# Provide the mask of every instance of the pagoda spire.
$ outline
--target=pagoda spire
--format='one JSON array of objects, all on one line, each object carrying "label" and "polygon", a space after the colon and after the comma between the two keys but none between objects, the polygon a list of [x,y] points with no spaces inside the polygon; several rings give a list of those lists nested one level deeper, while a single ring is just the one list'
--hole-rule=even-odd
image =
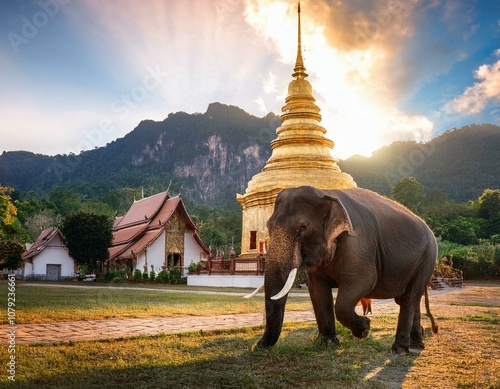
[{"label": "pagoda spire", "polygon": [[302,54],[301,33],[301,22],[300,15],[301,11],[300,6],[300,0],[298,3],[298,36],[297,55],[295,67],[292,76],[298,78],[304,78],[308,76],[307,72],[306,74],[306,69],[304,65],[304,62]]},{"label": "pagoda spire", "polygon": [[298,33],[297,56],[294,70],[280,118],[281,126],[276,129],[277,138],[271,141],[271,155],[260,173],[254,175],[248,183],[244,195],[237,194],[237,201],[242,205],[242,256],[255,257],[270,239],[266,224],[272,214],[276,197],[283,189],[308,185],[321,189],[340,189],[355,188],[356,184],[350,175],[341,172],[336,160],[331,153],[335,143],[325,136],[327,132],[325,128],[318,124],[321,122],[320,108],[316,104],[311,83],[307,79],[307,74],[302,55],[301,32],[301,10],[298,2]]}]

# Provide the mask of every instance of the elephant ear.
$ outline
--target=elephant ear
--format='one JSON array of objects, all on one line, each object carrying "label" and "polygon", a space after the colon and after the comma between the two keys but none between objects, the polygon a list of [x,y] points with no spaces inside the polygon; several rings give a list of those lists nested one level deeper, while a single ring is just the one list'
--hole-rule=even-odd
[{"label": "elephant ear", "polygon": [[346,209],[340,200],[340,199],[330,196],[324,196],[324,198],[327,202],[328,206],[328,210],[325,214],[325,237],[328,244],[334,250],[336,245],[335,242],[338,236],[344,232],[348,232],[348,235],[355,236],[354,230],[348,213]]}]

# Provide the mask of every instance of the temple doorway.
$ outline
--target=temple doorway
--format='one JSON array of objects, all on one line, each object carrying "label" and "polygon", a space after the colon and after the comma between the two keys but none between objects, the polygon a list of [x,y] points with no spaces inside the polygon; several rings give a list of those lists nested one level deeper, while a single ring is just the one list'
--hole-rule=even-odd
[{"label": "temple doorway", "polygon": [[170,269],[171,266],[172,268],[175,267],[181,268],[182,260],[182,255],[179,253],[169,253],[168,256],[167,261],[167,265]]}]

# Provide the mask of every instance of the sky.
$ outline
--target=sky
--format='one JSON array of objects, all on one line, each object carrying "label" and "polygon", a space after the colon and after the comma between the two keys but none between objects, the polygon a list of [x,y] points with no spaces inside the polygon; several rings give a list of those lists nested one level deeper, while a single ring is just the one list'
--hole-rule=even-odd
[{"label": "sky", "polygon": [[[21,150],[50,155],[75,153],[103,146],[130,133],[143,119],[162,121],[173,112],[204,113],[211,102],[237,106],[259,118],[270,112],[280,115],[292,76],[297,50],[297,1],[240,0],[1,0],[0,5],[0,152]],[[450,129],[476,123],[500,124],[500,0],[301,0],[301,15],[303,58],[328,137],[335,142],[334,155],[342,160],[356,153],[368,156],[375,150],[394,141],[409,140],[424,142]]]}]

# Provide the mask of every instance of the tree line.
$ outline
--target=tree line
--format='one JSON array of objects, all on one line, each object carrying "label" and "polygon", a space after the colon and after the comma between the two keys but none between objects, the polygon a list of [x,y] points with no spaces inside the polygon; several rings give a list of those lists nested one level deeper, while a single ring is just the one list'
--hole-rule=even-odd
[{"label": "tree line", "polygon": [[[25,244],[34,242],[42,231],[53,226],[61,229],[71,255],[79,265],[85,266],[90,270],[94,268],[97,262],[107,258],[107,250],[111,245],[111,237],[112,225],[115,217],[125,214],[135,200],[139,200],[145,196],[143,188],[124,188],[111,191],[101,198],[88,198],[70,189],[57,187],[41,199],[33,192],[24,192],[7,187],[0,187],[0,268],[15,269],[21,266],[21,255],[25,249]],[[218,250],[229,253],[232,245],[239,253],[241,233],[241,209],[236,201],[226,208],[203,205],[196,205],[188,199],[183,200],[194,223],[199,226],[202,241]],[[146,193],[151,195],[156,193]]]},{"label": "tree line", "polygon": [[[0,187],[0,268],[16,268],[21,264],[20,259],[25,243],[33,242],[45,228],[60,227],[69,243],[73,235],[78,238],[69,246],[89,250],[81,252],[69,252],[78,263],[92,268],[98,260],[105,259],[111,243],[111,231],[114,218],[125,213],[134,201],[144,196],[143,188],[125,188],[110,191],[101,198],[88,198],[70,189],[57,187],[41,199],[33,192],[24,192],[6,187]],[[466,268],[471,276],[500,276],[500,189],[486,189],[475,201],[459,202],[450,199],[439,189],[429,189],[412,177],[405,177],[392,188],[390,197],[404,205],[425,220],[438,239],[441,257],[453,258],[456,266]],[[232,246],[240,253],[242,213],[239,204],[235,201],[225,207],[214,207],[202,204],[195,204],[188,199],[183,199],[191,217],[199,229],[200,237],[205,244],[228,254]],[[98,242],[100,237],[104,237],[91,252],[89,247],[93,241]],[[91,241],[84,240],[81,236],[87,236]]]},{"label": "tree line", "polygon": [[485,189],[481,196],[475,200],[465,203],[461,203],[451,200],[439,189],[428,190],[413,177],[406,177],[393,187],[391,194],[392,198],[404,205],[425,220],[436,236],[451,242],[463,245],[471,245],[478,244],[481,239],[488,240],[492,243],[500,244],[500,189]]},{"label": "tree line", "polygon": [[451,200],[439,189],[430,190],[420,183],[413,177],[406,177],[393,187],[391,197],[404,205],[425,220],[438,239],[439,253],[439,262],[444,258],[446,262],[463,271],[465,277],[500,277],[500,189],[485,189],[481,195],[475,200],[462,203]]}]

